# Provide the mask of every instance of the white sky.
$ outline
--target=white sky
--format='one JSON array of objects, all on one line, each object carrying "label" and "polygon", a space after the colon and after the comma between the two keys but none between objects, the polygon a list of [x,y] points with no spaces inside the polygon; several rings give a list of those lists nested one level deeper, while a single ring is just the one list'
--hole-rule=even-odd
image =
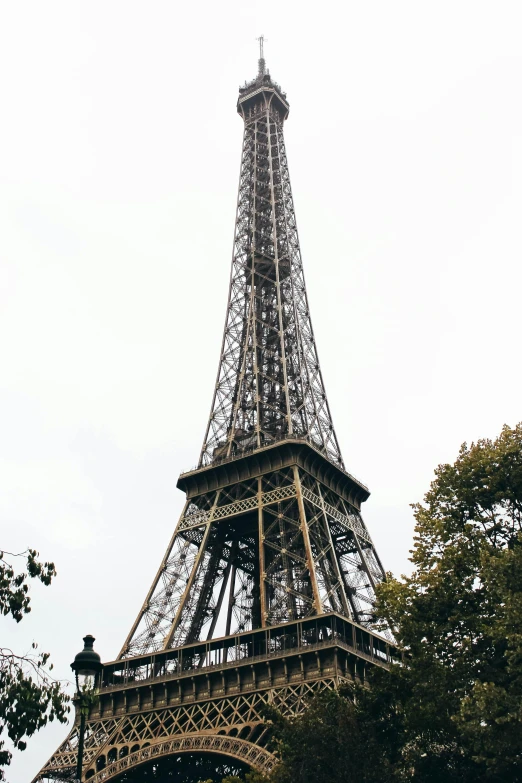
[{"label": "white sky", "polygon": [[[90,631],[104,660],[115,657],[143,600],[175,524],[184,498],[175,487],[178,474],[196,463],[210,406],[226,305],[242,133],[235,107],[238,85],[256,74],[256,36],[265,33],[267,64],[291,102],[286,139],[312,317],[333,418],[348,470],[371,487],[364,515],[386,568],[398,573],[407,569],[413,524],[409,503],[422,499],[437,463],[454,460],[461,442],[498,434],[502,425],[521,420],[520,322],[522,177],[521,30],[522,8],[518,2],[290,2],[78,2],[4,2],[0,9],[0,457],[0,546],[15,552],[31,545],[56,562],[59,574],[53,587],[34,589],[33,613],[18,626],[0,619],[2,639],[21,651],[35,639],[52,654],[58,676],[70,677],[69,663]],[[66,735],[67,728],[53,725],[39,734],[13,764],[10,783],[27,783]]]}]

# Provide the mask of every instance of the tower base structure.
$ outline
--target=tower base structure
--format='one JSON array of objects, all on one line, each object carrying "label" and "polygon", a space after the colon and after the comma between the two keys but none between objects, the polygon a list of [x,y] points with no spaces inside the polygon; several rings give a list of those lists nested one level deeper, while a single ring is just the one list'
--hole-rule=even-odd
[{"label": "tower base structure", "polygon": [[[207,778],[209,766],[223,774],[249,769],[269,774],[277,760],[270,750],[271,725],[264,717],[264,706],[270,704],[286,716],[299,715],[314,694],[346,684],[365,683],[369,666],[388,667],[396,652],[386,639],[335,613],[320,616],[104,664],[99,696],[88,717],[85,742],[83,779],[90,782],[140,780],[140,771],[167,759],[179,761],[179,780],[186,781],[184,759],[195,769],[206,759],[205,774]],[[78,735],[78,718],[68,737],[33,781],[75,781]]]}]

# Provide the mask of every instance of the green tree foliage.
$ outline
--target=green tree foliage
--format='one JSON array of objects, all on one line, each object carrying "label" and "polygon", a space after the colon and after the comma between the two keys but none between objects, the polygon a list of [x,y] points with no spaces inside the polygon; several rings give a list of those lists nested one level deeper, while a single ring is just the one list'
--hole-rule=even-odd
[{"label": "green tree foliage", "polygon": [[395,688],[396,702],[404,730],[404,755],[419,780],[443,779],[517,781],[522,779],[522,713],[520,709],[522,670],[522,423],[513,428],[505,426],[496,440],[481,440],[469,447],[464,444],[454,465],[440,465],[423,504],[413,505],[416,524],[413,554],[414,574],[399,581],[391,578],[379,589],[380,613],[396,631],[397,640],[407,653],[404,666],[387,680],[378,674],[375,685],[389,695],[390,686]]},{"label": "green tree foliage", "polygon": [[475,679],[471,690],[462,701],[458,718],[458,726],[469,745],[475,758],[486,765],[489,771],[507,779],[522,780],[522,548],[519,537],[513,546],[499,553],[484,555],[481,574],[485,588],[491,599],[492,610],[496,615],[496,621],[490,629],[490,641],[499,658],[497,666],[491,668],[487,677]]},{"label": "green tree foliage", "polygon": [[380,783],[387,779],[389,762],[384,751],[385,744],[379,741],[373,722],[369,723],[353,701],[353,691],[327,691],[314,698],[303,715],[296,719],[275,721],[276,747],[282,762],[275,769],[271,777],[271,783],[339,783],[352,780],[361,783]]},{"label": "green tree foliage", "polygon": [[[0,725],[0,780],[5,780],[5,767],[9,766],[13,754],[5,747],[5,731],[14,748],[25,751],[28,739],[38,730],[56,718],[64,724],[67,720],[70,699],[64,692],[60,683],[51,676],[52,666],[49,662],[49,653],[37,653],[37,644],[33,643],[31,652],[19,655],[7,648],[0,647],[0,714],[2,718]],[[5,616],[10,616],[18,623],[31,611],[28,579],[35,579],[48,586],[57,572],[53,563],[38,561],[38,552],[30,549],[20,554],[0,552],[0,611]],[[17,571],[13,563],[23,557],[24,567]]]},{"label": "green tree foliage", "polygon": [[370,688],[317,697],[303,716],[292,720],[273,718],[280,760],[269,783],[348,783],[354,781],[441,783],[488,781],[495,783],[514,783],[522,779],[522,423],[513,429],[505,426],[496,440],[481,440],[471,446],[463,445],[455,463],[440,465],[423,503],[413,505],[416,522],[412,575],[398,580],[391,577],[378,590],[378,619],[393,629],[398,643],[404,652],[404,662],[388,671],[376,669],[370,674]]}]

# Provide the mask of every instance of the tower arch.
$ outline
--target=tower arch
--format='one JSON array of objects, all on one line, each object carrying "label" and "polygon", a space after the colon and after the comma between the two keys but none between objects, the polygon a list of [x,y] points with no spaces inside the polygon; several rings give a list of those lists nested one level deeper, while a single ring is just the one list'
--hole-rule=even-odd
[{"label": "tower arch", "polygon": [[[126,773],[140,768],[160,760],[171,759],[178,759],[183,756],[206,757],[211,761],[210,768],[219,766],[219,761],[226,758],[236,763],[236,767],[229,771],[225,770],[225,774],[231,774],[236,771],[252,769],[265,774],[270,772],[276,761],[274,755],[247,740],[217,734],[211,735],[207,734],[203,735],[193,735],[167,740],[156,744],[152,744],[108,764],[101,770],[88,778],[89,783],[104,783],[111,781],[124,783]],[[181,776],[184,770],[180,770]]]}]

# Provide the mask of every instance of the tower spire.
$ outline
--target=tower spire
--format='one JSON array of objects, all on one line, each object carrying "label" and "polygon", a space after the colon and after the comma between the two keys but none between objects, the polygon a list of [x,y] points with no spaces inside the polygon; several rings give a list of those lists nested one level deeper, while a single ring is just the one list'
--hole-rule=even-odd
[{"label": "tower spire", "polygon": [[259,43],[259,49],[258,72],[258,76],[263,77],[266,72],[266,62],[264,56],[264,46],[265,38],[263,34],[256,39]]}]

